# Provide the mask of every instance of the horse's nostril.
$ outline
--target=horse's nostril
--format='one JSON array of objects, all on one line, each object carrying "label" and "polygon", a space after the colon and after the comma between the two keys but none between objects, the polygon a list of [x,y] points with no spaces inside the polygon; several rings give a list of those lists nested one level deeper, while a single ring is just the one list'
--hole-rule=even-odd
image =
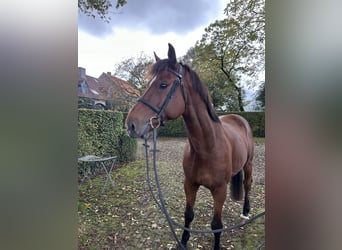
[{"label": "horse's nostril", "polygon": [[135,131],[135,127],[134,123],[131,123],[130,129],[131,131]]}]

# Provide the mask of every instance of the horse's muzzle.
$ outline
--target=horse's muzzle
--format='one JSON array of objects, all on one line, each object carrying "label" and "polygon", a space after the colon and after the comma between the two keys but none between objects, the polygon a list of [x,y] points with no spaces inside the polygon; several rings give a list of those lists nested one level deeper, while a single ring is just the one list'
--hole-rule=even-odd
[{"label": "horse's muzzle", "polygon": [[144,138],[147,136],[150,129],[149,125],[147,122],[143,125],[139,127],[137,124],[132,121],[128,121],[126,125],[128,135],[133,138]]}]

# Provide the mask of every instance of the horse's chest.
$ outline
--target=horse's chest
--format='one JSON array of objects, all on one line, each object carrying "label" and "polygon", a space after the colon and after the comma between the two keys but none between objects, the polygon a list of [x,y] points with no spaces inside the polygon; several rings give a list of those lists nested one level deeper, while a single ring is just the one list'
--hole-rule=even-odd
[{"label": "horse's chest", "polygon": [[218,158],[214,161],[211,159],[202,159],[198,157],[192,160],[192,166],[188,168],[192,171],[185,172],[186,178],[191,179],[194,183],[208,187],[214,186],[217,183],[227,182],[229,178],[230,174],[230,170],[227,166],[227,162]]}]

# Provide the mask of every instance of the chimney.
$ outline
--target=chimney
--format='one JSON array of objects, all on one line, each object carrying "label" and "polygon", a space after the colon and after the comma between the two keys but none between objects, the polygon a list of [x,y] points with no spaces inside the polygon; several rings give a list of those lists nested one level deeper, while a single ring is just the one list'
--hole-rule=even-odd
[{"label": "chimney", "polygon": [[81,67],[78,67],[78,78],[84,80],[86,80],[86,69]]},{"label": "chimney", "polygon": [[111,76],[111,72],[107,72],[107,74]]}]

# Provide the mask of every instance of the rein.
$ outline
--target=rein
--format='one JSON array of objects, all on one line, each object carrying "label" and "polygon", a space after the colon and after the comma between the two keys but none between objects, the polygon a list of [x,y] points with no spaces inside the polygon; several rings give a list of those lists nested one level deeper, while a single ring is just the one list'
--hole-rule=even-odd
[{"label": "rein", "polygon": [[160,150],[157,150],[157,127],[153,127],[153,147],[152,151],[153,161],[153,169],[155,181],[157,187],[158,199],[153,190],[150,177],[149,156],[148,150],[149,146],[147,142],[147,138],[145,138],[145,143],[143,144],[145,148],[146,164],[146,171],[147,179],[149,190],[153,199],[165,217],[169,225],[171,231],[177,243],[182,249],[186,249],[180,242],[175,232],[174,226],[178,226],[177,227],[192,233],[205,234],[211,233],[215,233],[229,231],[240,228],[254,221],[258,218],[265,215],[265,211],[262,212],[238,224],[232,226],[219,229],[211,230],[212,229],[204,230],[196,230],[185,227],[180,224],[176,222],[172,219],[167,211],[158,176],[156,162],[156,153]]},{"label": "rein", "polygon": [[147,138],[145,138],[145,142],[144,147],[145,145],[146,163],[146,168],[147,180],[150,192],[155,202],[161,211],[164,215],[169,225],[171,231],[177,243],[177,245],[182,247],[182,249],[186,249],[180,242],[175,232],[174,226],[174,222],[167,211],[166,206],[165,208],[165,203],[161,189],[159,180],[157,172],[156,162],[157,144],[157,127],[153,127],[153,150],[152,148],[153,155],[153,168],[156,186],[157,186],[159,201],[158,200],[155,195],[152,188],[149,171],[149,160],[148,149],[149,145],[147,143]]}]

